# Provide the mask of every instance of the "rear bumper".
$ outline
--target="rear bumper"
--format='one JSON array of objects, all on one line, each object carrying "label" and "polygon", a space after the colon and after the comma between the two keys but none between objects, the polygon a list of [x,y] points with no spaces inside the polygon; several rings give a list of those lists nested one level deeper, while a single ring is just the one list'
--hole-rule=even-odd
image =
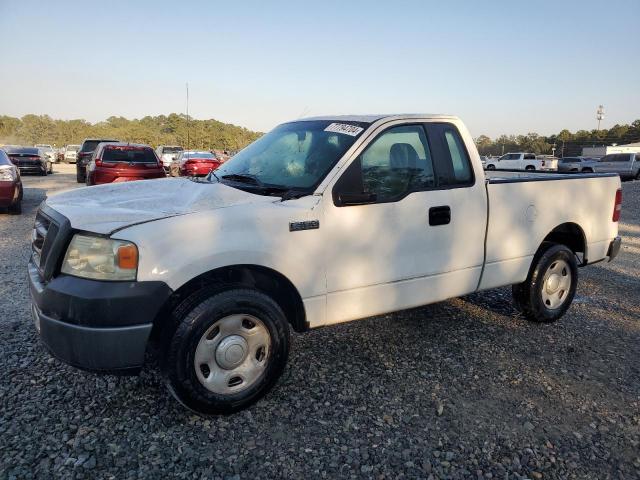
[{"label": "rear bumper", "polygon": [[148,339],[155,319],[163,305],[173,292],[164,282],[111,282],[83,279],[62,274],[45,285],[41,280],[37,267],[30,261],[28,268],[33,318],[42,342],[52,355],[73,366],[86,370],[110,373],[136,373],[142,367]]},{"label": "rear bumper", "polygon": [[618,236],[613,240],[612,240],[609,246],[607,253],[608,259],[609,257],[609,262],[616,258],[620,250],[621,246],[621,238],[622,237]]},{"label": "rear bumper", "polygon": [[45,172],[47,168],[45,165],[41,164],[36,164],[38,165],[28,165],[18,166],[19,171],[22,173],[40,173]]},{"label": "rear bumper", "polygon": [[115,183],[162,178],[166,178],[166,175],[163,169],[158,169],[151,171],[148,170],[144,171],[137,170],[123,171],[124,170],[116,171],[112,169],[97,169],[88,173],[89,177],[89,184],[96,185],[111,183]]},{"label": "rear bumper", "polygon": [[17,201],[19,196],[19,188],[17,183],[1,181],[0,184],[0,207],[6,207],[11,205]]}]

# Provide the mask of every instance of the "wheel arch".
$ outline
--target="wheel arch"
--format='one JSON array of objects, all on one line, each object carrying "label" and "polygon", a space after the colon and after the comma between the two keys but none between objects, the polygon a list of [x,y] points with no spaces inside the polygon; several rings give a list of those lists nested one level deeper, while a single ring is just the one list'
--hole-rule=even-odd
[{"label": "wheel arch", "polygon": [[557,226],[548,233],[543,240],[542,243],[549,242],[564,245],[577,255],[582,252],[582,258],[581,265],[585,265],[587,262],[587,247],[586,236],[582,228],[577,224],[573,222],[567,222]]},{"label": "wheel arch", "polygon": [[219,286],[221,291],[231,288],[253,288],[273,298],[283,311],[291,327],[297,332],[303,332],[309,329],[303,302],[298,290],[288,278],[281,273],[267,267],[251,264],[238,264],[221,267],[205,272],[190,280],[175,290],[163,306],[155,320],[151,335],[151,339],[160,339],[162,332],[166,333],[167,329],[172,327],[170,323],[171,313],[175,307],[192,294],[204,288]]}]

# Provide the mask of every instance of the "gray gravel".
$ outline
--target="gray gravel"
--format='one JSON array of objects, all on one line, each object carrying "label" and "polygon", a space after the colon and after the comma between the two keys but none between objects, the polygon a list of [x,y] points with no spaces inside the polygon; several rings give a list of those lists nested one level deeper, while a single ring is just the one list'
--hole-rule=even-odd
[{"label": "gray gravel", "polygon": [[625,242],[620,257],[612,264],[602,263],[582,270],[577,299],[565,318],[553,325],[533,325],[519,318],[511,303],[509,289],[498,289],[431,306],[295,335],[288,369],[276,389],[257,405],[233,416],[204,419],[186,412],[167,394],[154,367],[144,371],[141,377],[98,376],[78,371],[51,358],[39,344],[30,318],[25,266],[29,256],[29,238],[35,210],[47,192],[75,186],[72,174],[58,173],[50,177],[25,177],[25,213],[20,217],[0,216],[0,478],[264,478],[424,478],[533,479],[548,478],[631,479],[640,477],[640,254],[640,182],[625,183],[621,229]]}]

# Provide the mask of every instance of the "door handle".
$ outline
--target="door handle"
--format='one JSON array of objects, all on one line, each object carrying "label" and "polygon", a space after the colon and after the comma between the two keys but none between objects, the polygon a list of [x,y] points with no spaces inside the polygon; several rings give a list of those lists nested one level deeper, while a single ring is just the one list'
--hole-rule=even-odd
[{"label": "door handle", "polygon": [[451,219],[451,210],[449,206],[437,206],[429,208],[429,225],[434,226],[442,225],[446,225],[450,223]]}]

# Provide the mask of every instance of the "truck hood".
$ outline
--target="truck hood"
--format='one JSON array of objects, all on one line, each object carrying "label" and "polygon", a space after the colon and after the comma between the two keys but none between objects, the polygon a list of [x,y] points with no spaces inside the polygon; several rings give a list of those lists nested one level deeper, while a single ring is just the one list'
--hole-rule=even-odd
[{"label": "truck hood", "polygon": [[218,183],[201,183],[182,178],[166,178],[168,179],[135,181],[82,188],[64,192],[53,195],[46,200],[47,205],[59,212],[70,220],[72,228],[102,234],[109,234],[135,224],[139,224],[168,217],[252,203],[266,203],[279,201],[278,198],[253,194]]}]

